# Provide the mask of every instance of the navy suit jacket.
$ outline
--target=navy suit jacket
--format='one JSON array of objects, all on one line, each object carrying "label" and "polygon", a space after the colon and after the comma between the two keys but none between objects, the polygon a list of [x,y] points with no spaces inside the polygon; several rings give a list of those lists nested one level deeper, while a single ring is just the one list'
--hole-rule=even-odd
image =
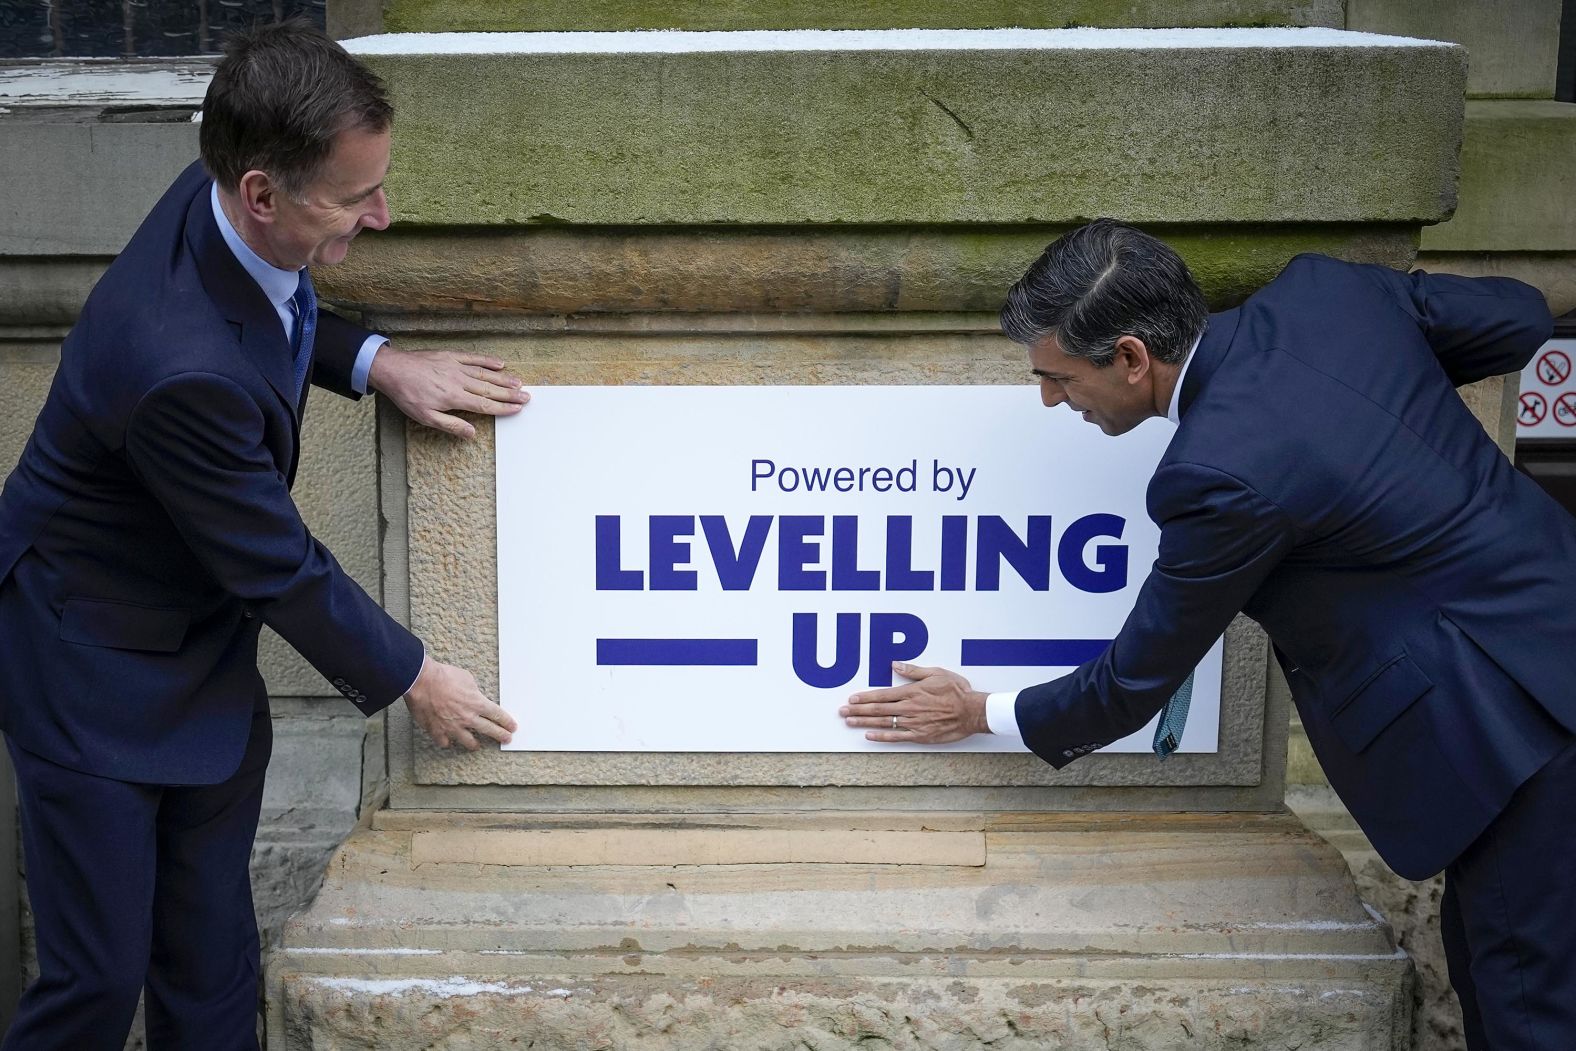
[{"label": "navy suit jacket", "polygon": [[[369,715],[397,698],[420,671],[422,645],[367,596],[305,528],[289,494],[299,454],[300,405],[295,401],[291,350],[275,309],[225,244],[211,212],[208,177],[195,163],[175,181],[95,287],[62,348],[60,365],[29,442],[0,497],[0,725],[19,746],[65,767],[124,781],[202,785],[227,779],[242,759],[255,708],[268,702],[255,662],[259,629],[266,622]],[[324,311],[317,328],[313,382],[353,398],[349,374],[366,331]]]},{"label": "navy suit jacket", "polygon": [[1424,878],[1451,862],[1576,729],[1576,521],[1507,461],[1454,391],[1455,386],[1521,369],[1551,332],[1543,296],[1520,282],[1399,272],[1308,255],[1295,258],[1280,276],[1236,309],[1212,315],[1183,382],[1178,429],[1148,486],[1148,512],[1162,530],[1158,558],[1121,632],[1106,652],[1068,676],[1021,692],[1015,710],[1027,744],[1051,765],[1064,766],[1088,744],[1104,745],[1145,725],[1240,610],[1266,628],[1324,772],[1381,855],[1402,877]]}]

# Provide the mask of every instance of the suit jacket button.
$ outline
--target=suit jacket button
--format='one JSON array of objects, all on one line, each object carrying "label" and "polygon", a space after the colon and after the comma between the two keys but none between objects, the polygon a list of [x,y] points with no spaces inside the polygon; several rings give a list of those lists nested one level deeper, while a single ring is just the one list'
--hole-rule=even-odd
[{"label": "suit jacket button", "polygon": [[250,620],[255,619],[255,615],[253,611],[249,609],[243,610],[243,618]]},{"label": "suit jacket button", "polygon": [[1063,755],[1066,758],[1072,758],[1075,753],[1071,750],[1064,750]]}]

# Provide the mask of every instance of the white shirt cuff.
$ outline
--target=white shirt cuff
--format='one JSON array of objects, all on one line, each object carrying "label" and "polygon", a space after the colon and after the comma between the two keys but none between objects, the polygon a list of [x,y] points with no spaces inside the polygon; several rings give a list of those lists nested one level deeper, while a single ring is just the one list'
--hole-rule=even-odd
[{"label": "white shirt cuff", "polygon": [[374,333],[366,339],[359,351],[353,367],[351,382],[352,388],[358,393],[364,395],[368,393],[367,383],[374,357],[379,349],[388,342],[388,338]]},{"label": "white shirt cuff", "polygon": [[422,662],[418,669],[417,674],[405,691],[402,692],[401,696],[407,696],[420,678],[426,667],[429,658],[424,649]]},{"label": "white shirt cuff", "polygon": [[1022,738],[1022,734],[1017,721],[1015,708],[1018,692],[994,692],[987,696],[986,712],[988,725],[992,734]]}]

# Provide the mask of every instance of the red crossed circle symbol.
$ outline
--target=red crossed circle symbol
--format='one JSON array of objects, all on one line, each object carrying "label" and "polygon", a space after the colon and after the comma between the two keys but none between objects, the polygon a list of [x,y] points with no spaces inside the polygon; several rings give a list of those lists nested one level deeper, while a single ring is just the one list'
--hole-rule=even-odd
[{"label": "red crossed circle symbol", "polygon": [[1547,401],[1542,395],[1536,392],[1522,392],[1519,397],[1518,425],[1530,427],[1542,422],[1546,415],[1548,406]]},{"label": "red crossed circle symbol", "polygon": [[1544,353],[1538,361],[1535,370],[1538,379],[1547,385],[1556,386],[1565,382],[1571,375],[1572,365],[1570,357],[1562,351],[1555,349]]},{"label": "red crossed circle symbol", "polygon": [[1576,428],[1576,392],[1569,391],[1560,395],[1555,401],[1553,409],[1553,417],[1556,423],[1564,427],[1571,427]]}]

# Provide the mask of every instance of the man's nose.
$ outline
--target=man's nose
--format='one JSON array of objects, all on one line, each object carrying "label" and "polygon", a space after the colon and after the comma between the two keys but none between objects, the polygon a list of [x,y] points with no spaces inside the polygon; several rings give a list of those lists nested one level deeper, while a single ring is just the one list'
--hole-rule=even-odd
[{"label": "man's nose", "polygon": [[363,218],[363,225],[368,228],[376,230],[386,229],[390,224],[390,218],[386,193],[381,187],[375,193],[370,201],[371,209]]},{"label": "man's nose", "polygon": [[1041,379],[1040,384],[1040,392],[1043,405],[1048,408],[1054,407],[1065,402],[1066,396],[1060,384],[1048,379]]}]

